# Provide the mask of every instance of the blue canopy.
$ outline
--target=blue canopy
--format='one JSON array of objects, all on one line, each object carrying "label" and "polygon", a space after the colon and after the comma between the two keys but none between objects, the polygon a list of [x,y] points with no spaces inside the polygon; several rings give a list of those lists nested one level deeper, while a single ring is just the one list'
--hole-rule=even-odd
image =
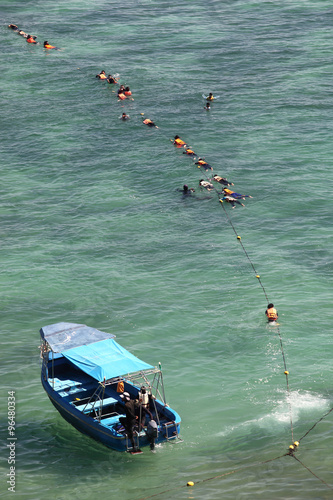
[{"label": "blue canopy", "polygon": [[92,344],[79,346],[62,352],[65,357],[80,369],[95,379],[99,381],[107,380],[117,376],[121,376],[154,367],[142,361],[118,344],[114,339],[106,339]]},{"label": "blue canopy", "polygon": [[60,322],[58,323],[45,326],[40,330],[41,338],[47,341],[53,352],[57,352],[57,353],[83,345],[86,345],[103,340],[114,338],[115,335],[100,331],[94,328],[85,325],[65,322]]}]

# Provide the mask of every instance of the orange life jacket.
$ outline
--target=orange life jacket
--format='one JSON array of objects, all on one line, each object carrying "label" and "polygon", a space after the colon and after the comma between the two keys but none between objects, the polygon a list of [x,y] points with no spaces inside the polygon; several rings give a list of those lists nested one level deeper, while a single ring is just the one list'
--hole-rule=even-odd
[{"label": "orange life jacket", "polygon": [[124,383],[123,381],[119,381],[117,385],[117,392],[119,393],[123,393],[124,391]]},{"label": "orange life jacket", "polygon": [[131,96],[132,94],[132,92],[130,91],[126,91],[124,92],[126,96]]},{"label": "orange life jacket", "polygon": [[178,145],[182,146],[185,145],[185,142],[182,140],[178,138],[177,139],[176,138],[174,142],[177,146]]},{"label": "orange life jacket", "polygon": [[232,195],[234,192],[226,188],[222,190],[224,191],[224,192],[229,195]]},{"label": "orange life jacket", "polygon": [[123,93],[119,93],[121,94],[118,94],[118,98],[122,100],[126,99],[126,97]]},{"label": "orange life jacket", "polygon": [[195,154],[193,150],[189,149],[187,149],[186,152],[186,154]]},{"label": "orange life jacket", "polygon": [[48,44],[43,46],[45,47],[44,48],[50,49],[54,49],[57,47]]},{"label": "orange life jacket", "polygon": [[268,318],[269,321],[273,321],[277,320],[278,316],[277,311],[274,307],[271,308],[266,310],[266,314]]},{"label": "orange life jacket", "polygon": [[36,43],[34,44],[38,43],[31,37],[28,37],[30,38],[27,38],[27,43]]}]

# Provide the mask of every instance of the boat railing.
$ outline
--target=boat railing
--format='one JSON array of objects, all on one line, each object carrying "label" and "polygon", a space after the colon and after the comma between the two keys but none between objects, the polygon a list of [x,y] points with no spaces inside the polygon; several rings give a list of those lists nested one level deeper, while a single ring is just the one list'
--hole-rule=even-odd
[{"label": "boat railing", "polygon": [[[184,441],[180,439],[179,436],[177,423],[174,421],[168,421],[170,422],[163,423],[163,428],[165,433],[165,437],[167,441],[171,441],[172,440],[177,439],[178,443]],[[170,436],[169,434],[169,430],[173,430],[172,434]]]}]

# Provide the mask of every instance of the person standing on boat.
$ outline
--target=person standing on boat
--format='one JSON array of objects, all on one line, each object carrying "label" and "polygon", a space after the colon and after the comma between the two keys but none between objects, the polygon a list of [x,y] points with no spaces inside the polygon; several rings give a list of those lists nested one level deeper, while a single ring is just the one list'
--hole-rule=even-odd
[{"label": "person standing on boat", "polygon": [[127,392],[125,392],[119,396],[125,403],[125,417],[119,417],[119,421],[124,427],[126,431],[134,452],[137,451],[134,440],[133,431],[134,426],[138,423],[137,409],[137,405],[134,400],[130,400],[130,394]]},{"label": "person standing on boat", "polygon": [[273,303],[268,304],[266,311],[265,312],[269,322],[273,322],[277,320],[278,318],[278,313]]}]

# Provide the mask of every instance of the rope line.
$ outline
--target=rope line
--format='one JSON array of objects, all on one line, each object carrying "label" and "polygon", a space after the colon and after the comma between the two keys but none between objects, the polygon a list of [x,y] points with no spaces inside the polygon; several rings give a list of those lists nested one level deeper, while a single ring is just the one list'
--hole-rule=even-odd
[{"label": "rope line", "polygon": [[[288,454],[285,454],[280,456],[270,459],[264,461],[258,462],[243,466],[228,472],[215,476],[210,477],[196,481],[193,485],[195,485],[206,482],[212,480],[221,478],[241,471],[249,468],[264,464],[269,463],[282,458]],[[189,486],[187,483],[186,485],[182,485],[178,487],[168,489],[154,494],[149,496],[141,498],[137,500],[147,500],[161,495],[169,492],[178,490]]]},{"label": "rope line", "polygon": [[309,468],[303,463],[295,456],[293,454],[293,458],[297,461],[307,470],[316,478],[328,487],[329,489],[333,490],[333,487],[328,484],[327,482],[322,479],[317,475]]},{"label": "rope line", "polygon": [[299,442],[309,434],[316,426],[316,425],[329,415],[333,410],[333,407],[325,414],[316,422],[314,424],[302,437],[298,440]]}]

